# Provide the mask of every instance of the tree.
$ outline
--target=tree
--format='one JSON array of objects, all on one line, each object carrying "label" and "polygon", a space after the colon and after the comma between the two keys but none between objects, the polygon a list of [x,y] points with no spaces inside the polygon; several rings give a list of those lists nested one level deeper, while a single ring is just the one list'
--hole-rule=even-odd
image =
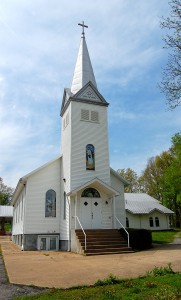
[{"label": "tree", "polygon": [[3,180],[0,176],[0,205],[9,205],[13,194],[14,189],[5,185],[3,182]]},{"label": "tree", "polygon": [[177,132],[172,138],[172,144],[171,148],[167,151],[162,152],[161,154],[156,156],[149,159],[146,167],[142,174],[141,179],[146,192],[150,195],[162,202],[162,204],[169,208],[175,212],[175,225],[180,228],[181,224],[181,134]]},{"label": "tree", "polygon": [[167,33],[164,39],[165,44],[167,48],[171,50],[171,51],[168,57],[168,61],[166,66],[163,72],[163,79],[160,85],[160,90],[165,94],[168,105],[170,109],[173,109],[181,104],[181,0],[171,0],[169,3],[171,8],[170,17],[162,18],[161,27],[167,30]]},{"label": "tree", "polygon": [[146,193],[160,201],[164,204],[163,194],[164,186],[163,174],[170,164],[172,160],[172,157],[169,151],[165,151],[158,155],[149,159],[147,165],[145,169],[140,177],[140,181],[141,181],[143,186]]},{"label": "tree", "polygon": [[181,134],[177,133],[172,138],[172,146],[170,150],[172,156],[172,160],[169,166],[165,171],[163,178],[165,184],[165,188],[163,192],[163,196],[168,205],[168,207],[174,210],[175,212],[176,225],[177,227],[181,227]]},{"label": "tree", "polygon": [[140,183],[139,178],[135,171],[130,168],[126,168],[128,169],[120,169],[117,171],[119,175],[120,175],[130,183],[130,185],[126,187],[125,188],[125,192],[132,193],[136,193],[137,191],[137,193],[141,191],[141,181]]}]

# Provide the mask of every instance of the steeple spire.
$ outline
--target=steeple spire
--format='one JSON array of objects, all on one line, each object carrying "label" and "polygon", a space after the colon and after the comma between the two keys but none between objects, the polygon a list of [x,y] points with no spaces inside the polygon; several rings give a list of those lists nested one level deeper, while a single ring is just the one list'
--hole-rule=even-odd
[{"label": "steeple spire", "polygon": [[84,29],[85,27],[88,28],[88,26],[83,24],[85,23],[83,21],[81,25],[80,22],[78,25],[82,26],[82,33],[80,45],[77,58],[76,64],[73,77],[71,88],[71,92],[74,94],[75,94],[86,84],[90,81],[91,81],[94,86],[97,87],[93,70],[91,62],[89,55],[85,38],[85,34]]}]

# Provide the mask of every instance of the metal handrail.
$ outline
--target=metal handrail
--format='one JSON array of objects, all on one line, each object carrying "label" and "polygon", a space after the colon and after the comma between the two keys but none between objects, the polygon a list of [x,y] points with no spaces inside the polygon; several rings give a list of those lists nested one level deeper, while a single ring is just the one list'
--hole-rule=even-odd
[{"label": "metal handrail", "polygon": [[78,217],[76,216],[74,216],[77,220],[84,234],[85,240],[85,251],[86,249],[86,242],[87,238],[86,240],[86,234],[82,226]]},{"label": "metal handrail", "polygon": [[119,220],[115,215],[115,218],[117,221],[119,223],[126,233],[128,238],[128,247],[130,247],[129,237],[129,233],[128,232]]}]

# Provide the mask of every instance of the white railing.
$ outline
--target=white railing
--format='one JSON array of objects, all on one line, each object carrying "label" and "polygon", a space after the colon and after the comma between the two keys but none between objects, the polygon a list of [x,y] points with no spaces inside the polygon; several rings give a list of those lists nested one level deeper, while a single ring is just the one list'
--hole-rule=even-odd
[{"label": "white railing", "polygon": [[119,223],[126,233],[127,234],[128,242],[128,247],[130,247],[129,237],[129,233],[128,232],[119,220],[115,215],[116,222],[117,221]]},{"label": "white railing", "polygon": [[[85,251],[86,249],[86,242],[87,238],[86,240],[86,234],[82,226],[78,217],[76,216],[73,217],[78,221],[78,222],[80,226],[82,231],[83,231],[85,240]],[[75,229],[76,229],[76,228],[75,227]]]}]

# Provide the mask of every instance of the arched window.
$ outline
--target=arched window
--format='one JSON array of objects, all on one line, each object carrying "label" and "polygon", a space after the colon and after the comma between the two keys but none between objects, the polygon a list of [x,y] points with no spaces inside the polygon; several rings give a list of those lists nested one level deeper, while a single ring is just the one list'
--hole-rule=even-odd
[{"label": "arched window", "polygon": [[159,222],[159,218],[157,217],[155,217],[155,226],[158,227],[160,226]]},{"label": "arched window", "polygon": [[92,188],[88,188],[86,189],[82,192],[81,197],[98,198],[100,198],[100,194],[99,193],[96,189]]},{"label": "arched window", "polygon": [[56,192],[53,190],[51,189],[46,192],[45,207],[45,217],[56,217]]},{"label": "arched window", "polygon": [[126,227],[129,228],[129,220],[127,216],[126,219]]},{"label": "arched window", "polygon": [[95,170],[95,149],[93,145],[92,144],[88,144],[86,147],[86,170]]},{"label": "arched window", "polygon": [[150,227],[154,227],[153,218],[151,217],[150,216],[149,221]]}]

